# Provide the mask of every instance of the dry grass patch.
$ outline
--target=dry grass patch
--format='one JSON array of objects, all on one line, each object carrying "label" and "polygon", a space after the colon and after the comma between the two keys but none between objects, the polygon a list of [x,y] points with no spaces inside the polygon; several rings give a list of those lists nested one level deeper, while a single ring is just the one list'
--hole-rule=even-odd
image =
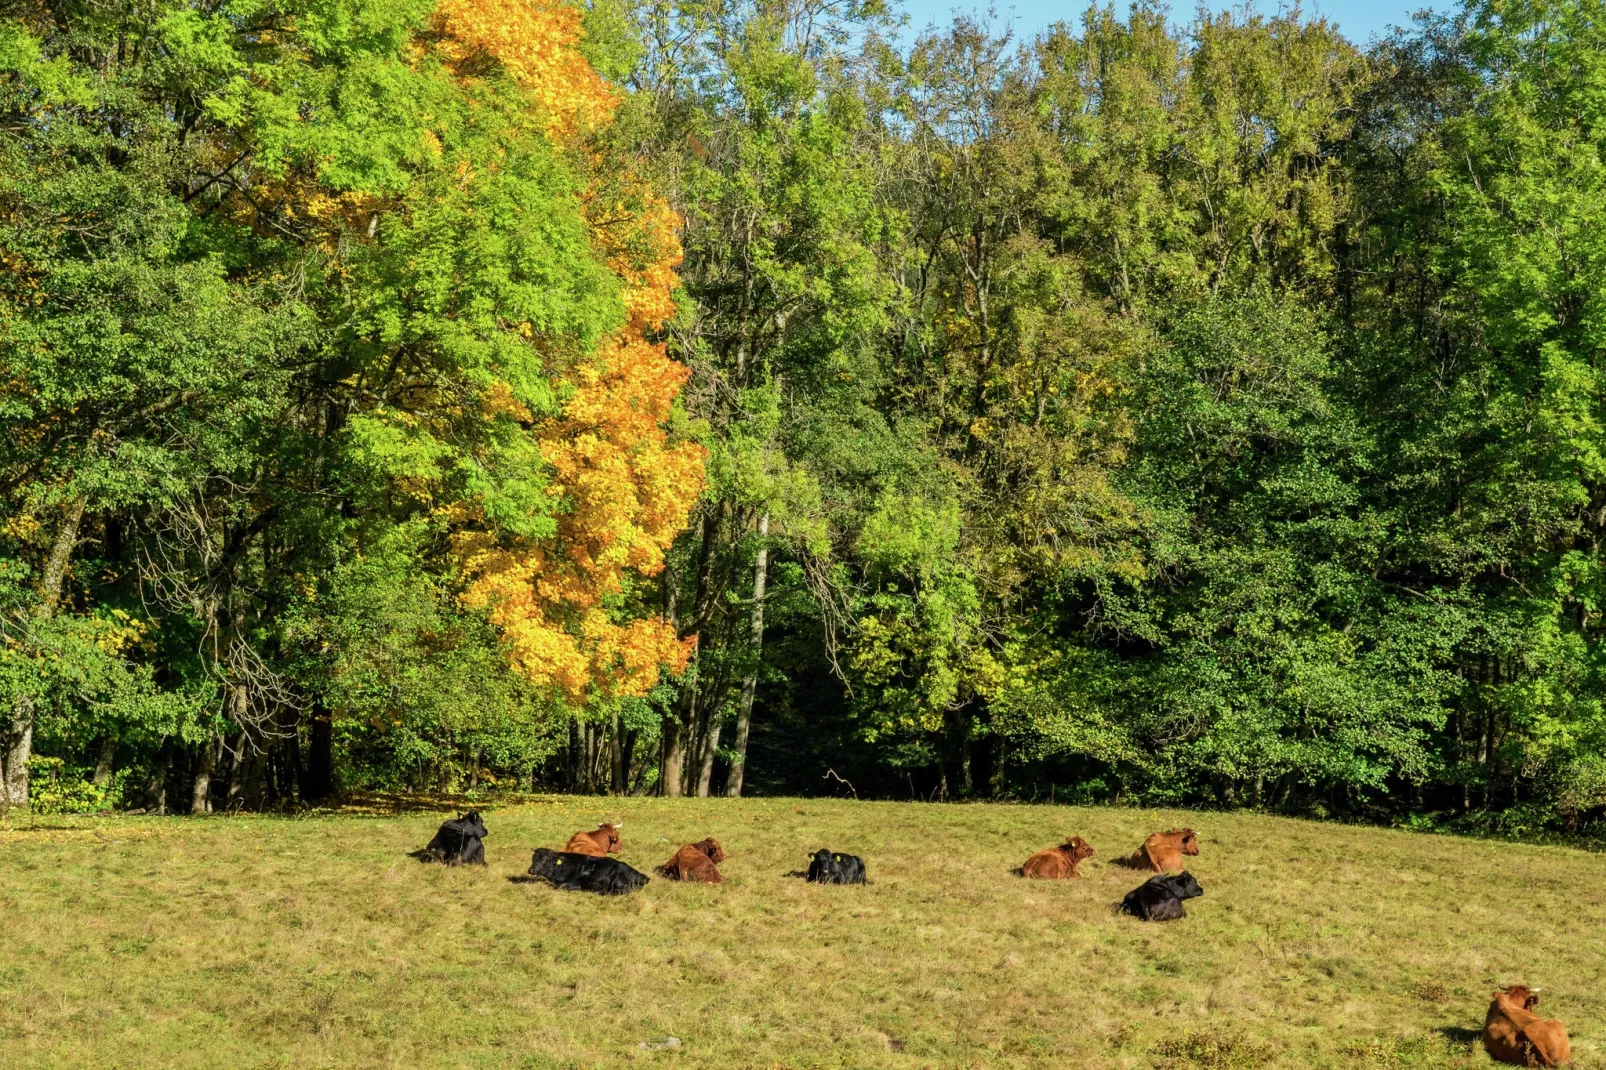
[{"label": "dry grass patch", "polygon": [[[443,813],[340,813],[312,818],[58,819],[0,830],[0,1066],[56,1067],[989,1067],[1490,1066],[1474,1041],[1493,986],[1513,979],[1546,986],[1544,1013],[1568,1022],[1577,1067],[1606,1067],[1606,858],[1570,849],[1499,844],[1250,816],[1052,807],[750,800],[562,799],[486,808],[488,869],[443,869],[405,857],[428,840]],[[533,850],[622,814],[625,860],[647,873],[680,844],[715,835],[728,851],[724,886],[684,885],[658,879],[632,898],[608,900],[517,882]],[[1153,831],[1176,824],[1199,829],[1203,854],[1189,863],[1207,891],[1182,923],[1148,927],[1111,909],[1143,876],[1111,863]],[[1025,882],[1009,870],[1070,832],[1099,849],[1077,882]],[[872,885],[822,889],[792,876],[821,845],[865,855]]]}]

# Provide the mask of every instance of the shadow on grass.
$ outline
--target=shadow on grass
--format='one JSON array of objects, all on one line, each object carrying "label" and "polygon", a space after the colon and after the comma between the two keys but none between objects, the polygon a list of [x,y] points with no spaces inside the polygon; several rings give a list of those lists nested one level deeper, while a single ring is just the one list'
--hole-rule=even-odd
[{"label": "shadow on grass", "polygon": [[1459,1026],[1440,1026],[1435,1031],[1451,1043],[1472,1046],[1481,1039],[1482,1034],[1480,1030]]},{"label": "shadow on grass", "polygon": [[480,795],[428,794],[423,795],[353,792],[325,804],[341,813],[374,816],[394,816],[418,813],[450,811],[459,812],[472,808],[489,811],[496,803]]},{"label": "shadow on grass", "polygon": [[806,880],[808,875],[806,870],[794,870],[783,874],[783,877],[790,878],[802,879]]},{"label": "shadow on grass", "polygon": [[10,833],[56,832],[67,831],[81,832],[87,834],[93,834],[96,830],[90,827],[78,825],[33,824],[20,825],[0,825],[0,829]]},{"label": "shadow on grass", "polygon": [[516,875],[510,875],[506,878],[509,883],[520,885],[544,884],[548,883],[540,878],[525,874],[518,874]]}]

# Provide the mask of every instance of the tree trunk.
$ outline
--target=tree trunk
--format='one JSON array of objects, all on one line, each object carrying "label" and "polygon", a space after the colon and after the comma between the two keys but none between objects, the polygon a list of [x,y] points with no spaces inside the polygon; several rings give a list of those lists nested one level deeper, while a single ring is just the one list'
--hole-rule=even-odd
[{"label": "tree trunk", "polygon": [[212,736],[205,741],[198,759],[197,769],[193,788],[191,814],[205,814],[211,812],[210,791],[212,775],[215,769],[221,742],[220,737]]},{"label": "tree trunk", "polygon": [[970,738],[971,718],[965,710],[951,708],[943,712],[943,733],[941,742],[942,798],[946,801],[952,792],[968,795],[974,790],[970,757]]},{"label": "tree trunk", "polygon": [[[685,775],[688,762],[688,743],[693,749],[689,764],[699,765],[701,735],[698,730],[699,694],[703,682],[700,674],[694,675],[690,683],[682,686],[678,707],[678,724],[666,724],[661,791],[665,796],[678,797],[689,788]],[[717,544],[727,510],[726,503],[720,502],[711,516],[706,508],[700,511],[699,530],[699,547],[690,621],[675,618],[676,636],[683,638],[690,632],[700,630],[707,621],[718,593],[714,578]]]},{"label": "tree trunk", "polygon": [[118,741],[117,736],[113,733],[108,732],[102,739],[93,778],[93,782],[96,788],[104,790],[110,783],[113,773],[113,767]]},{"label": "tree trunk", "polygon": [[701,745],[701,757],[697,785],[697,796],[701,798],[709,797],[714,763],[721,727],[720,709],[714,708],[707,712],[707,721]]},{"label": "tree trunk", "polygon": [[[29,762],[34,731],[36,696],[24,695],[13,704],[11,729],[5,755],[3,785],[7,806],[26,807],[29,801]],[[44,570],[38,617],[45,620],[52,618],[59,604],[66,572],[77,542],[78,533],[88,499],[81,495],[67,505]]]},{"label": "tree trunk", "polygon": [[46,619],[52,618],[59,604],[66,571],[76,544],[78,532],[87,503],[86,497],[80,496],[68,505],[47,562],[42,585],[42,601],[39,615]]},{"label": "tree trunk", "polygon": [[570,792],[577,794],[581,791],[581,771],[583,760],[581,752],[581,732],[579,722],[571,719],[569,727],[568,766]]},{"label": "tree trunk", "polygon": [[280,795],[281,800],[293,806],[298,795],[303,792],[306,780],[299,743],[300,715],[298,710],[292,708],[287,718],[286,730],[287,734],[282,749],[282,781]]},{"label": "tree trunk", "polygon": [[685,754],[684,733],[678,725],[666,720],[664,727],[664,753],[660,778],[660,794],[665,797],[679,797],[682,793],[681,787],[683,774]]},{"label": "tree trunk", "polygon": [[743,681],[736,730],[735,751],[728,777],[727,796],[739,798],[742,792],[752,713],[759,668],[762,663],[762,648],[764,625],[764,606],[767,582],[768,545],[767,540],[769,521],[767,513],[760,517],[758,524],[759,545],[755,562],[750,630],[750,639],[753,649],[753,666]]},{"label": "tree trunk", "polygon": [[610,758],[611,766],[610,791],[616,795],[623,795],[626,790],[626,758],[624,733],[618,713],[616,709],[612,716]]},{"label": "tree trunk", "polygon": [[29,800],[29,782],[28,763],[32,751],[34,702],[31,696],[25,696],[17,701],[14,707],[14,725],[5,757],[3,789],[5,793],[7,807],[27,807]]},{"label": "tree trunk", "polygon": [[595,794],[597,790],[597,733],[594,725],[587,723],[582,726],[583,782],[583,791],[588,794]]},{"label": "tree trunk", "polygon": [[259,811],[263,808],[267,792],[267,779],[269,763],[269,756],[263,740],[242,740],[242,746],[250,746],[250,751],[245,755],[244,770],[240,778],[239,800],[241,807]]},{"label": "tree trunk", "polygon": [[327,799],[333,792],[332,723],[330,713],[320,706],[315,708],[311,727],[307,774],[303,792],[306,801],[315,803]]},{"label": "tree trunk", "polygon": [[167,784],[172,758],[172,744],[164,743],[159,751],[156,768],[149,788],[147,809],[156,814],[166,814]]},{"label": "tree trunk", "polygon": [[[660,782],[660,793],[666,797],[681,797],[683,790],[683,781],[686,756],[686,738],[695,719],[697,687],[694,683],[684,691],[676,712],[671,714],[664,722],[664,752]],[[682,709],[687,713],[683,720],[678,715]]]},{"label": "tree trunk", "polygon": [[1470,790],[1466,765],[1465,728],[1463,711],[1458,708],[1455,715],[1455,754],[1457,769],[1461,782],[1461,809],[1464,814],[1470,811]]},{"label": "tree trunk", "polygon": [[637,761],[635,756],[640,733],[638,729],[627,729],[624,734],[623,747],[623,768],[625,776],[625,793],[639,796],[643,791],[643,781],[648,763]]},{"label": "tree trunk", "polygon": [[224,790],[224,812],[229,813],[235,812],[240,808],[243,794],[248,757],[248,744],[242,735],[237,747],[233,750],[229,764],[226,786]]},{"label": "tree trunk", "polygon": [[702,745],[705,739],[706,727],[706,713],[700,681],[695,691],[684,734],[685,738],[685,770],[682,780],[684,794],[695,795],[697,775],[701,767]]},{"label": "tree trunk", "polygon": [[[211,769],[203,769],[204,776],[198,773],[193,799],[196,805],[192,806],[192,812],[199,813],[211,812],[210,799],[210,781],[217,773],[217,764],[223,761],[224,749],[224,738],[220,734],[215,737],[215,745],[212,749]],[[224,807],[225,813],[234,808],[240,789],[240,775],[245,753],[241,750],[235,754],[229,765],[228,777],[224,792]],[[242,725],[247,703],[247,694],[244,686],[236,684],[229,690],[230,714],[236,724]]]}]

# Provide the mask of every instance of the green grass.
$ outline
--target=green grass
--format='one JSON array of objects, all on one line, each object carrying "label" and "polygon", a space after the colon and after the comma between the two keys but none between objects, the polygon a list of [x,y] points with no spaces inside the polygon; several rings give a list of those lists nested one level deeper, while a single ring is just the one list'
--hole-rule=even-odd
[{"label": "green grass", "polygon": [[[1544,985],[1542,1012],[1568,1023],[1577,1067],[1606,1067],[1606,857],[1561,847],[1524,846],[1243,815],[1028,806],[891,804],[830,801],[547,798],[487,810],[489,869],[441,869],[404,856],[427,841],[441,815],[187,818],[44,818],[0,830],[0,1067],[993,1067],[1488,1066],[1475,1035],[1496,983]],[[681,843],[714,834],[727,849],[726,886],[683,886],[656,879],[640,894],[615,901],[509,881],[524,872],[531,850],[617,814],[625,816],[623,859],[648,872]],[[1154,927],[1112,913],[1112,905],[1141,877],[1112,863],[1153,830],[1175,824],[1199,828],[1203,852],[1192,867],[1207,891],[1183,922]],[[1079,882],[1025,882],[1008,872],[1030,853],[1074,832],[1098,848]],[[821,844],[866,855],[872,886],[826,889],[789,876]],[[669,1035],[682,1040],[679,1051],[639,1048]]]}]

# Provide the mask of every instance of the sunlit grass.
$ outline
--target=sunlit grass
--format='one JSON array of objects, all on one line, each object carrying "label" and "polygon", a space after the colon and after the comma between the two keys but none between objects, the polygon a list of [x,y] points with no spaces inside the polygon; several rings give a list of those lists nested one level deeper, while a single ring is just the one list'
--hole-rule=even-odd
[{"label": "sunlit grass", "polygon": [[[1520,846],[1252,816],[1057,807],[859,803],[807,800],[671,800],[560,798],[486,809],[488,869],[422,866],[404,854],[425,844],[443,815],[104,819],[41,818],[0,830],[0,1067],[170,1067],[1017,1066],[1489,1066],[1475,1040],[1492,988],[1512,980],[1546,987],[1541,1012],[1568,1023],[1577,1067],[1606,1067],[1606,856],[1557,847]],[[653,880],[641,894],[615,901],[518,882],[533,849],[622,814],[625,860],[649,873],[680,844],[715,835],[728,851],[722,887]],[[1206,890],[1182,923],[1152,927],[1111,911],[1142,876],[1114,864],[1149,832],[1178,823],[1199,829],[1203,853],[1190,864]],[[1076,882],[1028,882],[1009,874],[1030,852],[1082,834],[1099,850]],[[815,887],[792,876],[821,845],[865,855],[873,884],[862,888]],[[673,1035],[680,1049],[641,1048]]]}]

